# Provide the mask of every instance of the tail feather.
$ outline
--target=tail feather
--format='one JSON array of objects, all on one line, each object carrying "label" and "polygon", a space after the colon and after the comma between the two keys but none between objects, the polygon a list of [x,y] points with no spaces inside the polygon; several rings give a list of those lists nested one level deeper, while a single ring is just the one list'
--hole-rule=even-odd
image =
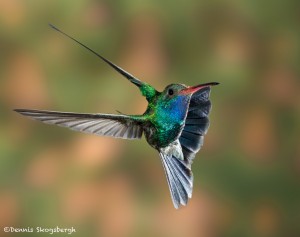
[{"label": "tail feather", "polygon": [[162,161],[170,191],[172,200],[175,208],[178,209],[182,205],[187,205],[188,199],[192,197],[193,177],[192,171],[184,161],[182,161],[171,155],[160,152],[160,156]]}]

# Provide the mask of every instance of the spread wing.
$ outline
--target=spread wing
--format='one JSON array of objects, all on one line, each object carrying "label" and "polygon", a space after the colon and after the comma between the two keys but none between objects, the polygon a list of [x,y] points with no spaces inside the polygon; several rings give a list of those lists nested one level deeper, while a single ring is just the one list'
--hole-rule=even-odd
[{"label": "spread wing", "polygon": [[73,130],[88,133],[104,136],[109,136],[117,138],[130,139],[140,139],[142,136],[143,130],[141,125],[141,121],[134,117],[123,115],[99,114],[72,113],[66,112],[44,111],[36,110],[16,109],[15,111],[25,116],[32,118],[32,119],[41,121],[48,124],[54,124],[60,126],[69,128]]},{"label": "spread wing", "polygon": [[209,121],[208,116],[211,109],[211,103],[209,99],[210,91],[210,87],[206,87],[201,89],[192,95],[187,115],[184,127],[180,136],[179,141],[182,147],[182,151],[184,156],[185,163],[190,167],[193,160],[197,152],[199,151],[203,144],[204,137],[209,127]]}]

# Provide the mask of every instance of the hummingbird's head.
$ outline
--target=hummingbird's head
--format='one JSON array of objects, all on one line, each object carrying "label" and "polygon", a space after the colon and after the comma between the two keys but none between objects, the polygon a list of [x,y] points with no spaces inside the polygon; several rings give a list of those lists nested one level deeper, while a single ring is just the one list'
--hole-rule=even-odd
[{"label": "hummingbird's head", "polygon": [[181,91],[187,88],[187,86],[183,84],[171,84],[167,86],[166,87],[162,93],[161,93],[165,99],[171,99],[179,95]]},{"label": "hummingbird's head", "polygon": [[193,94],[202,89],[206,88],[219,83],[207,83],[199,85],[190,87],[182,84],[171,84],[166,87],[159,95],[155,101],[156,113],[159,119],[167,121],[172,124],[177,123],[182,124],[185,118],[190,101]]},{"label": "hummingbird's head", "polygon": [[177,96],[192,96],[192,94],[203,88],[209,87],[214,85],[218,85],[220,83],[214,82],[210,82],[212,83],[207,83],[194,86],[187,86],[183,84],[171,84],[166,87],[162,93],[165,98],[165,99],[169,99],[173,98]]}]

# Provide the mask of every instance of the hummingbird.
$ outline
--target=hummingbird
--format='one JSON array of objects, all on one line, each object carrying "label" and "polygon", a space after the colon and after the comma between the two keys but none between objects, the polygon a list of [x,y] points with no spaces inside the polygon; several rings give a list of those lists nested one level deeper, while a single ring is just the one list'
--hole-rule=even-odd
[{"label": "hummingbird", "polygon": [[48,25],[53,29],[79,44],[94,54],[135,85],[148,102],[147,110],[141,115],[127,115],[122,113],[116,114],[92,113],[80,113],[25,109],[15,109],[15,111],[23,115],[47,124],[57,125],[81,132],[124,139],[141,139],[144,133],[147,143],[158,151],[162,162],[174,207],[178,209],[182,204],[184,207],[192,196],[193,184],[193,175],[191,166],[196,154],[202,146],[204,137],[209,127],[209,121],[208,117],[211,109],[210,94],[211,86],[220,84],[216,82],[212,82],[191,86],[187,86],[183,84],[170,84],[161,92],[157,91],[154,87],[142,81],[102,56],[90,48],[51,24]]}]

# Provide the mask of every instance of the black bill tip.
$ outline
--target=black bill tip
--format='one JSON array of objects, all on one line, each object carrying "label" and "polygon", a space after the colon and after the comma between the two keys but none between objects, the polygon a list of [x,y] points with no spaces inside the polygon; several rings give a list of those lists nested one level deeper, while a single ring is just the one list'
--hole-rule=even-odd
[{"label": "black bill tip", "polygon": [[[212,86],[219,85],[221,83],[217,82],[209,82],[211,83],[207,83],[207,85]],[[205,85],[205,84],[204,83],[204,85]]]}]

